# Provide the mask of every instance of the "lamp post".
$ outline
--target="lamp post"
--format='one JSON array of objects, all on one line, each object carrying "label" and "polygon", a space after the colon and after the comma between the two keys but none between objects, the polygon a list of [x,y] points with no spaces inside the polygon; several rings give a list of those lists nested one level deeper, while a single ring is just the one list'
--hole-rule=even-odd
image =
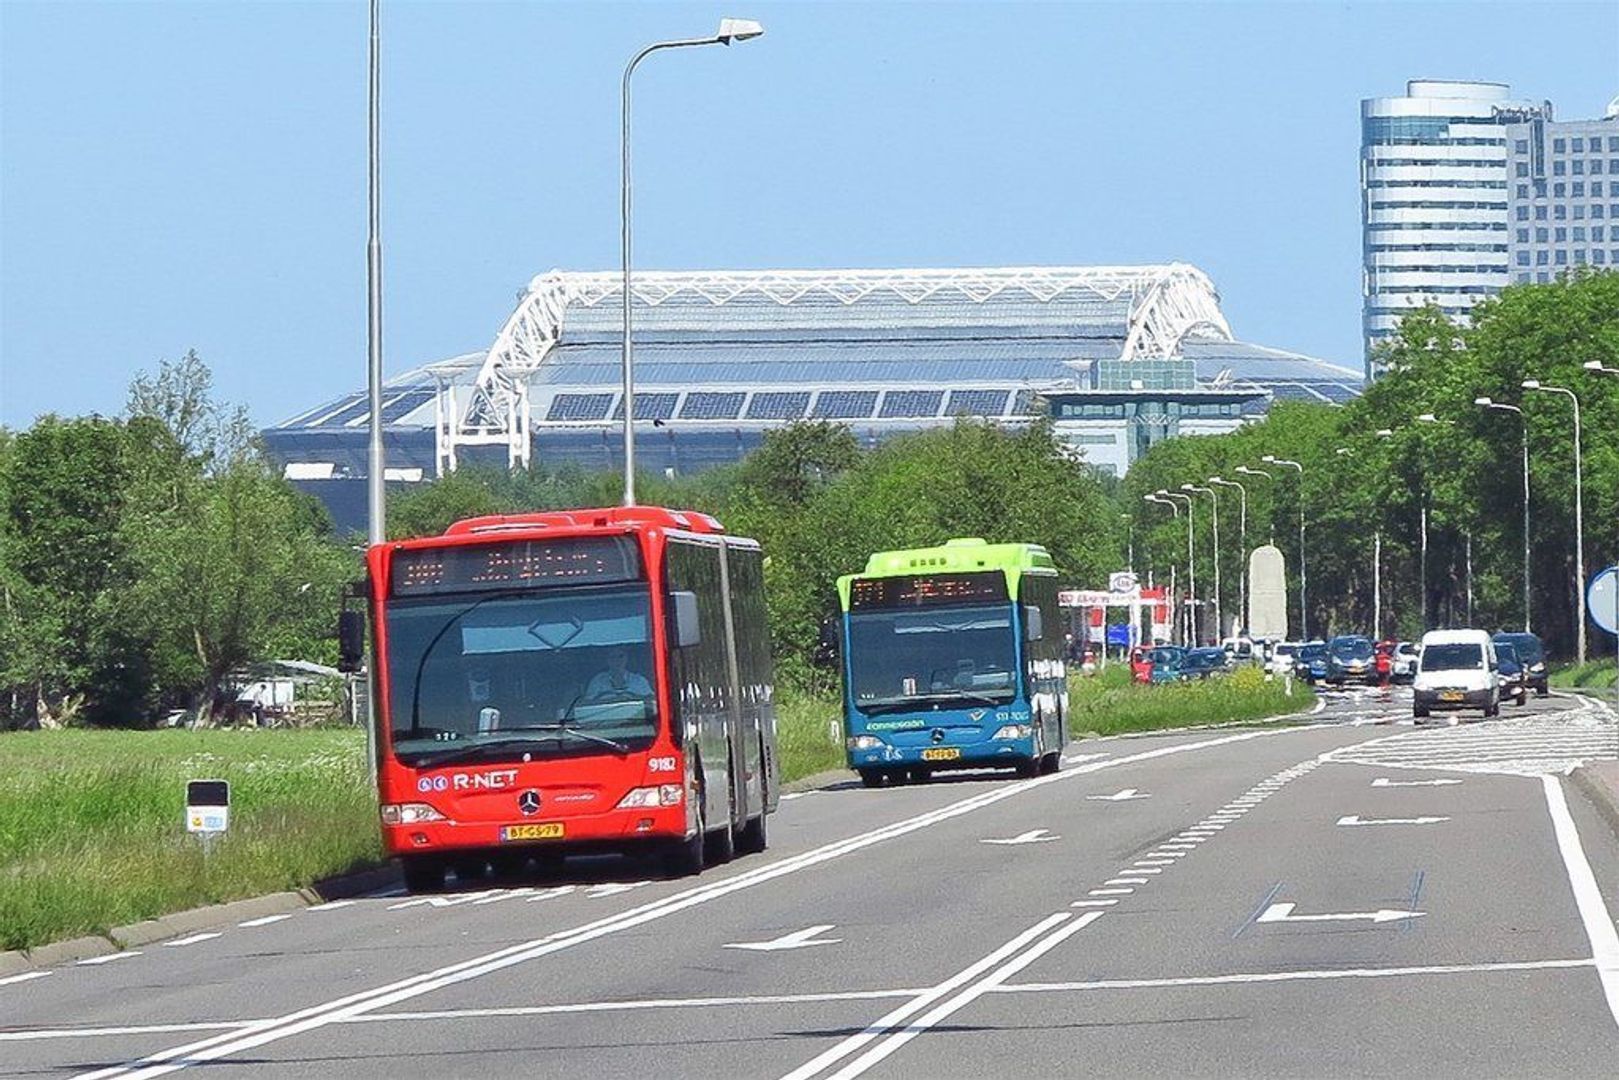
[{"label": "lamp post", "polygon": [[1299,474],[1299,547],[1300,597],[1300,620],[1301,640],[1308,640],[1307,613],[1307,569],[1305,549],[1305,519],[1303,489],[1303,466],[1300,462],[1277,458],[1273,455],[1264,455],[1260,460],[1269,464],[1296,469]]},{"label": "lamp post", "polygon": [[1522,520],[1522,584],[1524,629],[1526,633],[1531,631],[1531,563],[1530,540],[1530,473],[1527,417],[1521,408],[1512,404],[1494,402],[1489,396],[1475,397],[1474,404],[1485,408],[1517,414],[1521,424]]},{"label": "lamp post", "polygon": [[386,538],[385,515],[385,466],[382,417],[383,370],[381,348],[382,328],[380,202],[380,0],[371,0],[368,66],[368,217],[367,270],[368,286],[367,323],[369,408],[367,470],[368,540],[373,545],[382,543]]},{"label": "lamp post", "polygon": [[1212,526],[1213,548],[1214,582],[1215,642],[1222,640],[1225,632],[1221,594],[1219,535],[1218,493],[1212,488],[1199,486],[1188,482],[1182,484],[1182,490],[1192,493],[1207,494],[1212,500]]},{"label": "lamp post", "polygon": [[632,57],[624,72],[621,90],[621,247],[622,269],[622,351],[624,478],[623,506],[634,506],[634,397],[633,393],[631,255],[632,246],[631,215],[631,78],[639,63],[653,52],[669,49],[719,44],[726,45],[758,37],[764,33],[762,26],[753,20],[725,18],[720,21],[717,33],[710,37],[662,41],[644,47]]},{"label": "lamp post", "polygon": [[[1382,602],[1381,595],[1381,530],[1380,524],[1374,530],[1373,560],[1373,624],[1374,638],[1381,640],[1382,636],[1381,631]],[[1354,451],[1349,447],[1339,447],[1334,451],[1337,456],[1345,457],[1353,455]],[[1379,438],[1387,438],[1393,435],[1392,429],[1380,429],[1374,434]]]},{"label": "lamp post", "polygon": [[1160,489],[1155,493],[1158,498],[1173,500],[1185,499],[1187,512],[1187,542],[1189,602],[1186,615],[1187,647],[1195,647],[1197,643],[1197,622],[1196,613],[1197,597],[1195,572],[1194,519],[1192,496]]},{"label": "lamp post", "polygon": [[1577,661],[1582,664],[1586,662],[1586,604],[1585,597],[1586,583],[1583,553],[1583,501],[1581,415],[1579,398],[1572,389],[1543,384],[1536,379],[1525,379],[1521,385],[1526,390],[1566,395],[1572,403],[1574,427],[1575,506],[1576,542],[1575,590],[1577,602]]},{"label": "lamp post", "polygon": [[1208,479],[1209,485],[1233,487],[1239,491],[1240,504],[1239,525],[1239,537],[1241,557],[1241,564],[1239,568],[1239,615],[1242,621],[1242,630],[1246,633],[1251,623],[1248,602],[1248,548],[1246,538],[1246,510],[1247,500],[1245,484],[1215,476]]},{"label": "lamp post", "polygon": [[[1144,501],[1157,505],[1169,507],[1178,521],[1180,514],[1179,505],[1175,501],[1160,498],[1154,494],[1148,494],[1143,497]],[[1176,595],[1176,562],[1171,558],[1170,565],[1170,577],[1168,591],[1172,606]],[[1171,632],[1175,633],[1175,628],[1179,620],[1171,623]]]}]

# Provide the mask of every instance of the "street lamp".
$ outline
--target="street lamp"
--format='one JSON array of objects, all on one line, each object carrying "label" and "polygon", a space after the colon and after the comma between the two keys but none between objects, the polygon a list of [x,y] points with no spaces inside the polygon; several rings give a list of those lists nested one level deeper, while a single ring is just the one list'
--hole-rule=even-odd
[{"label": "street lamp", "polygon": [[1307,570],[1305,550],[1305,517],[1303,491],[1303,466],[1300,462],[1277,458],[1275,455],[1265,455],[1260,459],[1267,464],[1296,469],[1299,474],[1299,547],[1300,597],[1300,622],[1301,640],[1309,640],[1307,624]]},{"label": "street lamp", "polygon": [[1208,495],[1212,502],[1212,525],[1214,568],[1214,608],[1216,620],[1215,631],[1215,642],[1222,640],[1225,633],[1223,621],[1223,607],[1221,598],[1219,536],[1218,493],[1212,488],[1198,486],[1188,482],[1181,485],[1183,491]]},{"label": "street lamp", "polygon": [[1160,489],[1154,494],[1160,499],[1173,500],[1186,499],[1187,519],[1188,592],[1190,600],[1186,616],[1186,642],[1189,647],[1195,647],[1198,641],[1196,612],[1197,598],[1195,571],[1194,520],[1192,496]]},{"label": "street lamp", "polygon": [[1527,390],[1565,395],[1571,400],[1573,407],[1574,431],[1575,498],[1576,541],[1575,546],[1576,565],[1575,572],[1578,621],[1577,628],[1577,659],[1582,665],[1586,660],[1586,614],[1585,591],[1586,584],[1583,554],[1583,492],[1581,442],[1581,415],[1579,398],[1571,389],[1543,384],[1536,379],[1526,379],[1520,384]]},{"label": "street lamp", "polygon": [[[1171,500],[1160,498],[1154,494],[1143,495],[1144,501],[1156,505],[1169,507],[1178,521],[1180,514],[1179,504]],[[1168,592],[1172,605],[1177,594],[1176,589],[1176,562],[1171,558],[1170,565],[1170,577]],[[1172,633],[1175,624],[1171,623]]]},{"label": "street lamp", "polygon": [[1517,414],[1521,424],[1522,517],[1522,578],[1524,629],[1526,633],[1531,631],[1530,473],[1527,418],[1522,409],[1515,405],[1495,402],[1490,396],[1479,396],[1474,399],[1474,404],[1489,409]]},{"label": "street lamp", "polygon": [[1242,560],[1239,570],[1239,611],[1242,622],[1242,631],[1247,632],[1251,625],[1250,613],[1248,605],[1248,559],[1249,555],[1246,537],[1246,508],[1247,500],[1245,484],[1235,481],[1227,480],[1219,476],[1215,476],[1208,479],[1210,485],[1233,487],[1239,491],[1240,505],[1239,527],[1240,537],[1240,549]]},{"label": "street lamp", "polygon": [[[1373,571],[1373,624],[1374,638],[1381,639],[1381,529],[1379,524],[1374,530]],[[1335,454],[1341,457],[1351,456],[1355,452],[1349,447],[1340,447],[1335,450]],[[1393,435],[1392,429],[1379,429],[1374,433],[1377,438],[1387,438]]]},{"label": "street lamp", "polygon": [[639,63],[653,52],[668,49],[718,44],[725,45],[758,37],[764,33],[762,26],[754,20],[723,18],[715,35],[709,37],[663,41],[646,46],[634,55],[624,70],[621,92],[621,241],[622,275],[622,352],[624,476],[623,506],[635,506],[634,479],[634,409],[632,356],[631,229],[631,78]]},{"label": "street lamp", "polygon": [[[1429,470],[1424,468],[1424,497],[1421,513],[1422,540],[1421,552],[1422,606],[1423,630],[1428,630],[1427,558],[1428,550],[1428,504],[1432,488],[1431,481],[1427,474]],[[1471,561],[1471,537],[1469,532],[1467,536],[1467,561],[1468,620],[1471,624],[1472,592]],[[1453,426],[1455,422],[1440,418],[1432,412],[1417,415],[1416,420],[1420,422]]]}]

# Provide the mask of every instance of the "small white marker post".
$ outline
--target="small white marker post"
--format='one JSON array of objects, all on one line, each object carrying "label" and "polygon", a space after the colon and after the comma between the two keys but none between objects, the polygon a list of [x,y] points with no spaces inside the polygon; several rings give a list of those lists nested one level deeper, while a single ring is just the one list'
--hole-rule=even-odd
[{"label": "small white marker post", "polygon": [[187,831],[200,836],[205,859],[211,853],[214,837],[227,831],[229,822],[230,788],[228,780],[188,780],[186,787],[185,819]]}]

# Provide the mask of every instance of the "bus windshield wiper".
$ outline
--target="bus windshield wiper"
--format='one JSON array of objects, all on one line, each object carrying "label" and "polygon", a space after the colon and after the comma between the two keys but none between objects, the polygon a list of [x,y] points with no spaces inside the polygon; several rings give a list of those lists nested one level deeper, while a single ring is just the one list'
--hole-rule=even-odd
[{"label": "bus windshield wiper", "polygon": [[620,755],[629,754],[629,747],[615,740],[589,732],[565,723],[526,725],[519,727],[504,729],[514,731],[527,731],[569,734],[610,748]]},{"label": "bus windshield wiper", "polygon": [[446,750],[427,754],[408,764],[415,768],[429,768],[475,757],[482,751],[503,749],[518,744],[535,744],[541,740],[529,737],[514,737],[493,739],[460,745]]},{"label": "bus windshield wiper", "polygon": [[874,709],[889,711],[900,709],[917,704],[936,703],[964,699],[992,705],[1004,704],[1011,699],[1011,691],[1003,691],[1000,697],[987,692],[961,689],[891,697],[857,700],[855,705],[863,711],[870,712]]}]

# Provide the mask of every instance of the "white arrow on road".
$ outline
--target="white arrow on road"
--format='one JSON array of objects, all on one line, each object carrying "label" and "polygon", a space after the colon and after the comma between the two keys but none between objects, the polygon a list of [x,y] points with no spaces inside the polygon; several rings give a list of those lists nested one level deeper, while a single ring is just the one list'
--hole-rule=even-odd
[{"label": "white arrow on road", "polygon": [[783,935],[770,941],[726,944],[725,948],[764,952],[787,950],[840,943],[841,939],[817,938],[818,935],[834,928],[833,924],[812,927]]},{"label": "white arrow on road", "polygon": [[1043,828],[1033,829],[1010,838],[982,839],[981,843],[1000,845],[1016,845],[1036,843],[1058,840],[1059,836],[1050,834]]},{"label": "white arrow on road", "polygon": [[1373,912],[1294,915],[1295,903],[1273,903],[1257,918],[1256,923],[1281,922],[1367,921],[1381,923],[1422,917],[1425,913],[1421,911],[1382,909]]},{"label": "white arrow on road", "polygon": [[1397,825],[1425,825],[1438,823],[1450,820],[1447,816],[1423,816],[1411,818],[1389,818],[1385,819],[1363,818],[1357,815],[1345,815],[1335,823],[1340,826]]},{"label": "white arrow on road", "polygon": [[1139,793],[1137,789],[1126,788],[1111,795],[1091,795],[1086,797],[1091,800],[1108,801],[1122,801],[1147,798],[1151,795]]},{"label": "white arrow on road", "polygon": [[1376,787],[1400,787],[1456,785],[1462,783],[1461,779],[1446,778],[1422,780],[1392,780],[1385,777],[1381,777],[1373,780],[1371,786]]}]

